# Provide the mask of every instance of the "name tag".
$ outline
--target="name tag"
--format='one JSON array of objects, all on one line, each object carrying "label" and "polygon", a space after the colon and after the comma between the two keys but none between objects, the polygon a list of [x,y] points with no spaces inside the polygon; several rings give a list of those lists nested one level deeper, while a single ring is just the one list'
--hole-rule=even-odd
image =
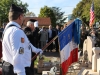
[{"label": "name tag", "polygon": [[23,54],[24,52],[24,48],[22,47],[20,47],[19,52],[19,54]]}]

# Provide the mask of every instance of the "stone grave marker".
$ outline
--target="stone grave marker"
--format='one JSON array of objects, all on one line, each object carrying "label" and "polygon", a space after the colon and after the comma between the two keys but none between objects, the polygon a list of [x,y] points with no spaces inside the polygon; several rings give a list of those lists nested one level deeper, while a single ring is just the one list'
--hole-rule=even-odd
[{"label": "stone grave marker", "polygon": [[87,36],[87,47],[88,57],[88,61],[91,62],[92,62],[92,49],[94,46],[94,44],[92,38],[89,36]]}]

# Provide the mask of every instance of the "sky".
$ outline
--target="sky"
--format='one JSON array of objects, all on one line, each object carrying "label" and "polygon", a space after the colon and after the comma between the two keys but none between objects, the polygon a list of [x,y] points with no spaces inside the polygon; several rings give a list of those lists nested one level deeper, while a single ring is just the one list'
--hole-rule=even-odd
[{"label": "sky", "polygon": [[40,9],[45,6],[52,7],[58,7],[62,10],[59,12],[65,12],[64,16],[65,15],[71,14],[73,10],[76,6],[81,0],[20,0],[24,3],[27,3],[29,5],[28,8],[29,12],[33,12],[37,17],[40,12]]}]

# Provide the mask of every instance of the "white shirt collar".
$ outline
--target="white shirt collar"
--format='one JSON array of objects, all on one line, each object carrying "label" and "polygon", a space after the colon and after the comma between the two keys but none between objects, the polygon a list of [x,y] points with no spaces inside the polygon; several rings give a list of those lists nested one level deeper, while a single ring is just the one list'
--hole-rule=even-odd
[{"label": "white shirt collar", "polygon": [[5,28],[12,24],[18,27],[19,28],[21,28],[21,26],[17,23],[13,21],[10,21],[6,26]]}]

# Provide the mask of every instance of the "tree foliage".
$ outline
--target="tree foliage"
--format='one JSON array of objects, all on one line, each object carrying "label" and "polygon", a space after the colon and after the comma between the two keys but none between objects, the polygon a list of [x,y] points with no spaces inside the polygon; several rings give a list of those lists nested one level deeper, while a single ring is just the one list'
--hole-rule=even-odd
[{"label": "tree foliage", "polygon": [[50,17],[51,21],[51,23],[53,26],[54,27],[58,24],[63,25],[64,22],[66,18],[63,18],[64,12],[61,12],[61,9],[58,7],[50,7],[44,6],[44,7],[40,9],[40,12],[39,17]]},{"label": "tree foliage", "polygon": [[28,8],[28,4],[26,3],[22,3],[22,1],[18,0],[0,0],[0,19],[1,23],[9,21],[8,20],[8,14],[10,7],[12,3],[22,7],[26,13],[28,11],[27,6]]},{"label": "tree foliage", "polygon": [[[73,18],[77,18],[77,17],[81,19],[83,23],[83,24],[88,25],[89,25],[90,15],[90,11],[91,5],[93,0],[84,0],[80,1],[77,5],[75,9],[74,7],[73,14]],[[95,22],[98,22],[100,19],[99,15],[100,17],[100,0],[94,0],[94,8],[95,18]]]},{"label": "tree foliage", "polygon": [[62,24],[66,23],[63,21],[65,21],[67,17],[64,18],[64,13],[66,12],[61,12],[61,9],[58,7],[51,7],[52,11],[53,10],[56,20],[56,24],[64,25]]},{"label": "tree foliage", "polygon": [[27,17],[36,17],[34,13],[32,12],[28,12],[24,15]]},{"label": "tree foliage", "polygon": [[44,7],[40,9],[40,12],[39,17],[50,17],[52,26],[55,26],[56,24],[56,20],[55,16],[53,12],[54,11],[50,9],[52,8],[45,6]]}]

